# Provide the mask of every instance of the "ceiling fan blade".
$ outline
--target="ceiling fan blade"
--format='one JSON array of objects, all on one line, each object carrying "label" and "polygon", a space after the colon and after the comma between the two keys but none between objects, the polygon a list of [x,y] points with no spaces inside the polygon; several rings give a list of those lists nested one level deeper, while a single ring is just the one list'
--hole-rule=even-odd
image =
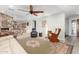
[{"label": "ceiling fan blade", "polygon": [[32,13],[43,13],[45,11],[32,11]]},{"label": "ceiling fan blade", "polygon": [[36,13],[32,13],[33,15],[38,16]]}]

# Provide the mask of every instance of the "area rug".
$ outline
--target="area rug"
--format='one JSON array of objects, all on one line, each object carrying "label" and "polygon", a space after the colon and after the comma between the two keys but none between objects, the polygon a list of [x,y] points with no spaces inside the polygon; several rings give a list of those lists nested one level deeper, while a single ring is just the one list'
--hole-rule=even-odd
[{"label": "area rug", "polygon": [[[18,39],[18,41],[24,49],[28,54],[71,54],[73,49],[73,46],[72,45],[66,44],[66,43],[58,42],[58,43],[52,43],[46,40],[48,40],[40,39],[40,38],[23,38],[23,39]],[[31,44],[26,44],[31,41]],[[39,46],[36,46],[36,44],[39,44]],[[34,42],[34,41],[36,41]],[[36,43],[35,42],[36,42]]]}]

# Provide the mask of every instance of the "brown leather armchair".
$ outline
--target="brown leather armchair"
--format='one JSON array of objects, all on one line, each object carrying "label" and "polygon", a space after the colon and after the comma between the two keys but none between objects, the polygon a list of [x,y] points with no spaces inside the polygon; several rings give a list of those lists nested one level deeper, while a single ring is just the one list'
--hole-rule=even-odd
[{"label": "brown leather armchair", "polygon": [[58,36],[59,36],[61,29],[59,28],[57,28],[54,34],[52,31],[48,31],[48,37],[49,41],[54,42],[59,42]]}]

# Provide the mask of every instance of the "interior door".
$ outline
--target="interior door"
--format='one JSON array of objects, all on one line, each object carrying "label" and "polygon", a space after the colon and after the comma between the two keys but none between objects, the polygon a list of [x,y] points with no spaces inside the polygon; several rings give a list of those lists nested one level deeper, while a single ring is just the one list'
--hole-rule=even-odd
[{"label": "interior door", "polygon": [[72,36],[76,36],[76,27],[77,29],[76,24],[76,20],[72,20]]}]

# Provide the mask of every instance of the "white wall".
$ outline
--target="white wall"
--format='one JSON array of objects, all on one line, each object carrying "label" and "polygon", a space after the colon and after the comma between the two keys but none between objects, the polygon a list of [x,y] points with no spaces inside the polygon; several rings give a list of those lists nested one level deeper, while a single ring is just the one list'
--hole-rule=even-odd
[{"label": "white wall", "polygon": [[27,31],[27,32],[29,35],[29,37],[32,30],[33,27],[34,29],[34,24],[33,20],[29,20],[28,23],[29,21],[29,25]]}]

